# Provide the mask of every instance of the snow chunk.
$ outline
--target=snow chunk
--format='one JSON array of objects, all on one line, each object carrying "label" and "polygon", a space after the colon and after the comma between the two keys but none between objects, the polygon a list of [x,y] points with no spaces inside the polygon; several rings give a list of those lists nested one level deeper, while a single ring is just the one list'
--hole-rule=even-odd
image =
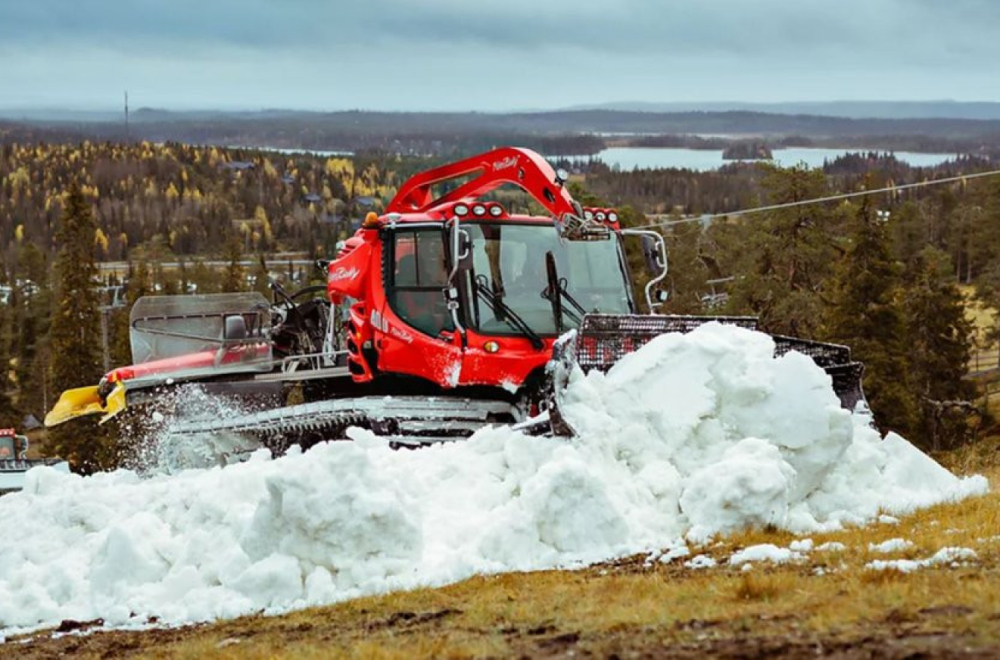
[{"label": "snow chunk", "polygon": [[910,548],[914,545],[911,541],[900,538],[893,538],[880,543],[870,543],[868,547],[869,551],[886,554],[906,550]]},{"label": "snow chunk", "polygon": [[735,566],[751,562],[767,561],[773,563],[780,564],[800,560],[804,557],[799,553],[788,548],[782,548],[772,544],[757,544],[759,545],[750,546],[733,554],[729,559],[729,564]]},{"label": "snow chunk", "polygon": [[932,557],[921,560],[898,559],[892,560],[875,560],[866,564],[866,568],[873,570],[894,570],[904,573],[909,573],[922,568],[943,565],[948,565],[955,567],[977,559],[977,553],[971,549],[959,547],[945,547],[936,552]]},{"label": "snow chunk", "polygon": [[918,560],[900,559],[893,559],[891,560],[874,560],[866,564],[865,568],[872,570],[894,570],[903,573],[910,573],[920,568],[926,564]]},{"label": "snow chunk", "polygon": [[809,552],[813,549],[814,543],[812,539],[806,538],[807,539],[795,540],[789,545],[789,549],[793,551],[802,553]]},{"label": "snow chunk", "polygon": [[684,563],[685,567],[693,569],[711,568],[717,566],[717,561],[710,556],[701,554],[696,556],[690,560]]},{"label": "snow chunk", "polygon": [[685,545],[679,545],[669,550],[661,555],[658,560],[661,563],[671,563],[673,560],[685,557],[690,556],[690,549]]},{"label": "snow chunk", "polygon": [[949,564],[953,564],[957,562],[971,561],[978,558],[977,553],[972,549],[960,547],[945,547],[938,551],[927,562],[932,565]]},{"label": "snow chunk", "polygon": [[693,473],[689,479],[680,499],[681,509],[692,523],[687,537],[696,541],[705,541],[715,534],[733,531],[747,526],[784,525],[788,515],[790,491],[795,474],[794,469],[784,461],[778,448],[764,440],[756,438],[746,438],[727,450],[719,461]]},{"label": "snow chunk", "polygon": [[834,541],[829,542],[817,546],[816,550],[823,552],[842,552],[846,550],[846,546],[842,543]]}]

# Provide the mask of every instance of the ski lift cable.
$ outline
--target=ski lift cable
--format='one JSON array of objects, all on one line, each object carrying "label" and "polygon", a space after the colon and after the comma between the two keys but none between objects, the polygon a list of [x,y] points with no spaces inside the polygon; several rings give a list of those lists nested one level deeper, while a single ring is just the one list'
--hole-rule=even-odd
[{"label": "ski lift cable", "polygon": [[693,222],[702,222],[722,218],[739,216],[768,211],[776,210],[845,199],[888,192],[893,192],[921,187],[1000,175],[1000,170],[989,171],[962,175],[893,186],[870,190],[864,190],[804,200],[769,205],[730,212],[700,215],[696,217],[684,218],[651,223],[634,227],[632,229],[646,229],[663,227]]}]

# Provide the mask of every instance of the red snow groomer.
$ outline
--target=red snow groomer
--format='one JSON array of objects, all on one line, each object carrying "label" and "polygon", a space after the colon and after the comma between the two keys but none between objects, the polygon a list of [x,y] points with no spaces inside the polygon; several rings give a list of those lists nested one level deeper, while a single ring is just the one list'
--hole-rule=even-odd
[{"label": "red snow groomer", "polygon": [[37,458],[28,459],[29,440],[26,436],[17,434],[14,428],[0,428],[0,496],[20,490],[24,488],[27,471],[37,466],[49,466],[64,472],[68,471],[68,464],[58,459]]},{"label": "red snow groomer", "polygon": [[[348,425],[367,427],[396,445],[418,445],[465,437],[488,423],[519,423],[532,432],[571,433],[557,406],[568,364],[606,370],[622,356],[664,332],[685,332],[711,319],[756,328],[753,317],[659,316],[657,284],[666,276],[667,258],[663,237],[657,232],[623,228],[614,209],[581,207],[564,188],[566,177],[531,150],[502,148],[419,174],[405,183],[380,217],[372,212],[326,267],[328,284],[289,294],[275,284],[273,302],[255,293],[140,298],[130,316],[133,365],[110,371],[97,386],[67,391],[45,420],[49,427],[82,415],[102,414],[107,420],[127,408],[169,399],[175,402],[165,424],[175,434],[236,433],[280,449],[290,442],[304,444],[339,437]],[[847,347],[775,336],[778,353],[794,349],[807,354],[830,373],[845,408],[863,401],[860,364],[853,362]],[[163,392],[193,384],[207,392],[242,399],[244,413],[194,417]],[[546,215],[513,215],[502,204],[482,198],[507,183],[525,190],[546,210]],[[646,315],[640,315],[624,250],[625,240],[640,240],[650,279],[645,288]],[[439,196],[433,189],[465,180]]]}]

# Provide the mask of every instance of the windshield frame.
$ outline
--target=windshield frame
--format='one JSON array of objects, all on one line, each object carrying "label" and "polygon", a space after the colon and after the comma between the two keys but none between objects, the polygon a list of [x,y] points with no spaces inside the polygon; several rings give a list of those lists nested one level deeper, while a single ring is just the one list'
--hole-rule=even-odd
[{"label": "windshield frame", "polygon": [[[471,286],[473,269],[459,270],[459,280],[457,284],[460,290],[462,303],[460,311],[463,323],[468,330],[483,336],[500,337],[518,337],[527,339],[526,335],[511,328],[504,330],[491,329],[483,330],[477,319],[480,315],[476,313],[472,306],[480,304]],[[605,240],[612,241],[616,257],[617,271],[621,274],[627,309],[624,313],[634,314],[636,308],[633,289],[633,284],[625,253],[622,237],[613,230]],[[469,219],[462,222],[459,226],[524,226],[537,227],[539,231],[549,230],[560,241],[568,239],[559,238],[553,221],[503,219],[502,221],[486,219]],[[543,328],[535,328],[532,324],[528,324],[537,335],[544,338],[558,337],[561,333],[556,329],[559,325],[553,318],[553,329]],[[586,243],[596,241],[568,241]],[[560,272],[560,278],[566,276]],[[547,285],[543,280],[540,284]],[[609,311],[604,313],[617,313]]]}]

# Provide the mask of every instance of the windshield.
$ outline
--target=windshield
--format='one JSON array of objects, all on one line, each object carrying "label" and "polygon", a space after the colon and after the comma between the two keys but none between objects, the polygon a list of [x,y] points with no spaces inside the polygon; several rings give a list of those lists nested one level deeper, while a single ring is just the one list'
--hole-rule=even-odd
[{"label": "windshield", "polygon": [[[551,224],[474,224],[462,225],[472,238],[472,279],[468,302],[472,327],[485,334],[514,334],[510,324],[504,317],[503,308],[507,308],[523,320],[535,333],[552,335],[558,333],[552,302],[545,295],[548,285],[546,256],[550,251],[554,256],[559,279],[564,282],[562,330],[576,327],[579,315],[575,302],[587,313],[593,312],[627,314],[630,310],[629,293],[616,238],[612,235],[607,240],[571,241],[561,239]],[[485,299],[490,296],[476,295],[476,286],[500,299],[503,305],[488,305]]]}]

